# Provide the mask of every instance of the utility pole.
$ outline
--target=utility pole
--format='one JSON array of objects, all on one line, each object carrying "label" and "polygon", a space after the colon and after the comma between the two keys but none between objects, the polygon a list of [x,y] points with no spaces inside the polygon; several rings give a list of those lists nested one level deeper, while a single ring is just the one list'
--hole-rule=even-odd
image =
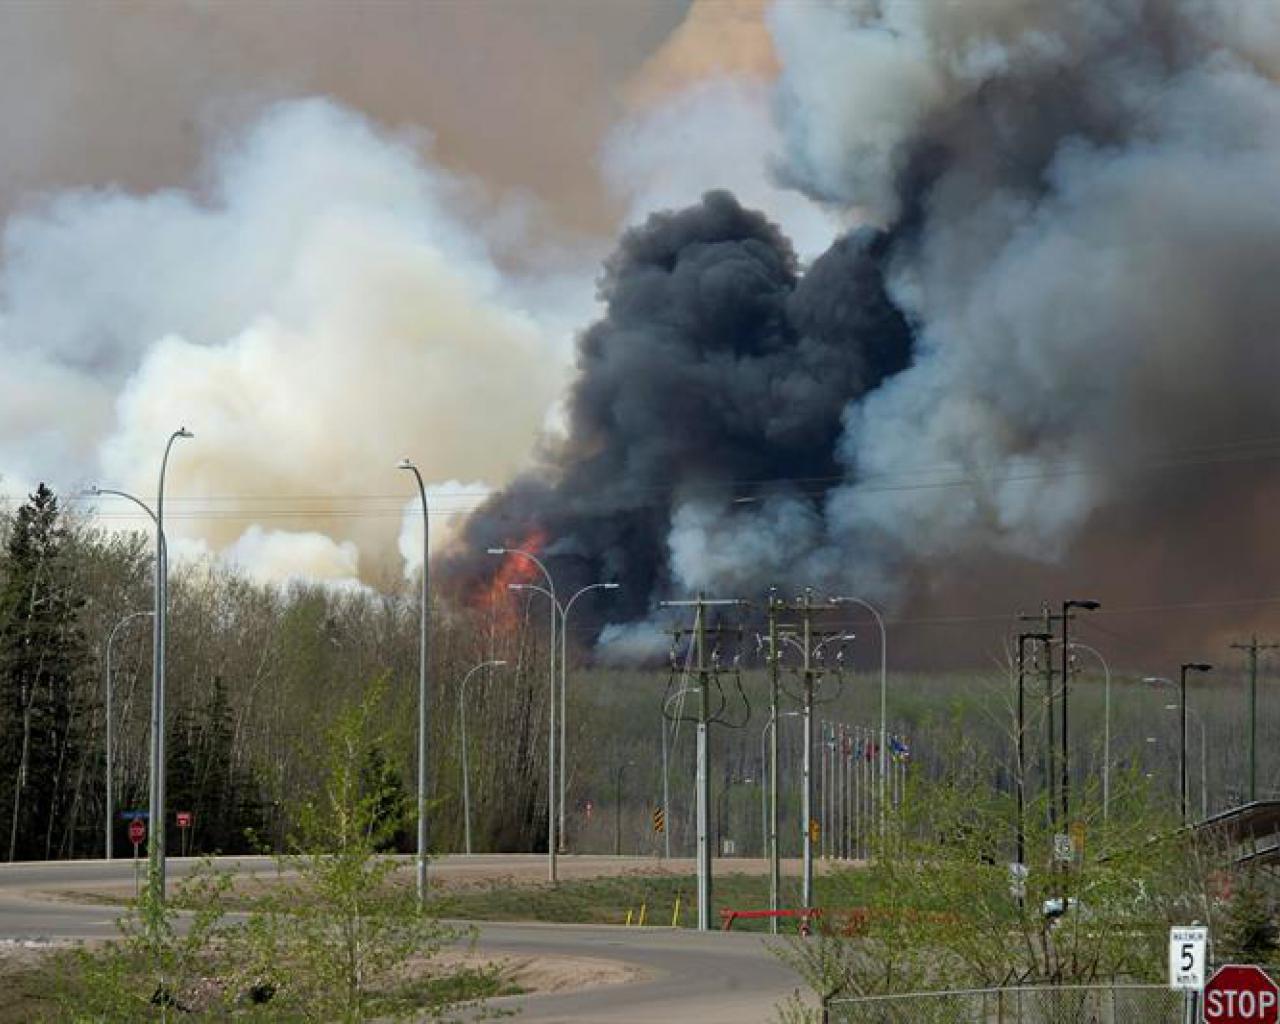
[{"label": "utility pole", "polygon": [[696,795],[698,920],[698,930],[705,931],[711,930],[712,874],[712,856],[709,825],[710,805],[710,779],[708,757],[708,731],[710,715],[710,686],[712,671],[708,666],[706,644],[708,633],[728,632],[722,626],[709,631],[705,621],[707,607],[738,606],[747,603],[737,599],[707,599],[701,594],[694,600],[660,602],[660,607],[693,607],[695,611],[693,634],[698,697]]},{"label": "utility pole", "polygon": [[812,648],[811,593],[807,589],[802,603],[803,657],[803,730],[804,742],[802,766],[802,819],[804,824],[802,905],[806,909],[813,907],[813,843],[814,839],[813,796],[813,709],[814,679],[811,662]]},{"label": "utility pole", "polygon": [[1026,769],[1025,746],[1025,645],[1030,639],[1044,645],[1045,658],[1048,662],[1048,646],[1053,634],[1046,632],[1024,632],[1017,636],[1017,673],[1018,685],[1017,700],[1016,747],[1017,769],[1016,788],[1017,806],[1016,863],[1024,866],[1026,861],[1025,798],[1025,777]]},{"label": "utility pole", "polygon": [[1039,623],[1041,627],[1039,634],[1048,638],[1044,643],[1042,671],[1044,681],[1045,743],[1043,758],[1045,783],[1047,791],[1047,806],[1051,830],[1056,831],[1056,792],[1055,749],[1056,737],[1054,725],[1054,673],[1052,659],[1048,644],[1052,642],[1054,625],[1057,618],[1050,610],[1048,603],[1043,603],[1041,615],[1019,615],[1019,621]]},{"label": "utility pole", "polygon": [[1256,780],[1257,774],[1257,691],[1258,653],[1262,650],[1271,650],[1280,648],[1280,643],[1260,643],[1255,633],[1248,644],[1240,643],[1231,643],[1230,648],[1248,652],[1249,677],[1248,750],[1248,802],[1255,802],[1257,798]]},{"label": "utility pole", "polygon": [[[776,588],[771,588],[768,600],[769,659],[770,669],[770,710],[773,726],[769,746],[769,767],[768,853],[770,864],[770,909],[775,912],[779,910],[781,881],[780,856],[778,841],[779,817],[779,673],[781,653],[778,648],[777,612],[786,605],[778,600]],[[777,934],[778,920],[776,916],[770,918],[770,933]]]},{"label": "utility pole", "polygon": [[833,598],[830,605],[815,605],[812,588],[807,588],[801,598],[784,606],[800,616],[800,639],[785,635],[778,638],[799,647],[802,658],[801,668],[803,713],[802,804],[801,808],[803,860],[802,902],[805,909],[813,908],[813,863],[816,819],[814,815],[814,730],[813,713],[815,684],[825,674],[821,664],[823,646],[832,639],[851,640],[853,636],[839,632],[815,630],[813,624],[814,613],[830,609],[844,599]]}]

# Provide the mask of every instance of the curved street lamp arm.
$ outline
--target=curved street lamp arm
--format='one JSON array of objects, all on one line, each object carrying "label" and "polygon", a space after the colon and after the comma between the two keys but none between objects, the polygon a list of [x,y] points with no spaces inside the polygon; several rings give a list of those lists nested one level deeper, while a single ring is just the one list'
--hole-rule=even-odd
[{"label": "curved street lamp arm", "polygon": [[[512,554],[521,556],[531,561],[539,568],[547,582],[548,587],[553,595],[555,591],[553,580],[545,564],[534,554],[523,549],[502,547],[488,549],[489,554]],[[557,609],[560,606],[557,600]]]},{"label": "curved street lamp arm", "polygon": [[142,509],[159,529],[160,522],[155,511],[143,501],[132,494],[119,490],[94,486],[88,489],[85,493],[91,496],[113,496],[123,498],[133,503]]},{"label": "curved street lamp arm", "polygon": [[555,605],[558,612],[560,608],[559,602],[556,599],[553,592],[542,586],[535,584],[508,584],[508,589],[514,591],[530,591],[538,593],[548,597]]},{"label": "curved street lamp arm", "polygon": [[597,582],[585,586],[579,589],[564,605],[561,609],[561,614],[562,620],[566,618],[573,605],[579,597],[590,591],[597,589],[618,589],[620,585],[616,583],[606,582]]},{"label": "curved street lamp arm", "polygon": [[157,525],[162,527],[163,519],[164,488],[167,469],[167,463],[173,443],[180,438],[190,438],[195,436],[184,427],[180,427],[169,435],[162,460],[159,478],[156,514]]}]

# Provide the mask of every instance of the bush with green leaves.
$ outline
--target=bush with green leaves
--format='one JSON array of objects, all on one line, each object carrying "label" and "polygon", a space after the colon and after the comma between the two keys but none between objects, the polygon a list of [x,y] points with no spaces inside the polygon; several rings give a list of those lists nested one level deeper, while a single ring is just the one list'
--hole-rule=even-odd
[{"label": "bush with green leaves", "polygon": [[[459,929],[442,924],[417,898],[405,861],[380,855],[404,828],[410,804],[377,753],[387,739],[376,726],[387,687],[378,681],[360,702],[342,710],[327,728],[314,774],[322,784],[301,806],[290,852],[277,858],[278,877],[254,906],[236,940],[239,957],[237,988],[269,992],[276,1013],[315,1020],[359,1022],[375,1012],[380,1016],[428,1013],[433,1019],[447,1013],[465,986],[457,987],[441,975],[437,986],[417,984],[413,990],[431,1005],[409,1005],[395,994],[416,975],[428,973],[431,956],[463,936]],[[485,989],[484,978],[477,975],[475,989]]]},{"label": "bush with green leaves", "polygon": [[[975,748],[956,750],[949,772],[937,779],[911,778],[900,808],[888,816],[873,841],[873,855],[868,865],[835,870],[831,882],[835,893],[817,935],[780,944],[776,952],[799,971],[822,1004],[835,998],[956,988],[1162,980],[1166,970],[1168,927],[1198,921],[1217,926],[1223,909],[1210,892],[1214,853],[1183,832],[1151,796],[1137,774],[1114,776],[1108,816],[1104,819],[1094,788],[1076,793],[1072,821],[1084,842],[1069,864],[1054,863],[1054,832],[1045,798],[1029,799],[1023,819],[1027,874],[1020,886],[1013,875],[1018,820],[1015,795],[992,787],[993,767]],[[798,998],[781,1010],[784,1021],[805,1021],[811,1013]]]},{"label": "bush with green leaves", "polygon": [[503,988],[498,969],[432,965],[436,953],[468,936],[462,929],[445,924],[418,900],[405,860],[382,854],[404,830],[412,807],[401,784],[378,754],[386,739],[378,727],[387,686],[379,680],[360,700],[338,711],[312,753],[317,789],[303,801],[289,851],[277,857],[277,874],[266,886],[255,886],[244,915],[224,915],[234,878],[208,867],[177,885],[169,903],[158,904],[145,894],[121,921],[122,939],[105,947],[73,953],[60,1006],[59,1020],[132,1021],[198,1015],[215,1018],[348,1022],[404,1017],[445,1020]]},{"label": "bush with green leaves", "polygon": [[[62,982],[55,999],[58,1021],[93,1022],[128,1022],[153,1019],[164,1020],[194,1012],[220,1012],[228,1008],[236,995],[216,980],[228,968],[228,947],[222,906],[233,881],[228,873],[215,870],[207,863],[175,886],[171,901],[157,901],[147,885],[117,923],[121,938],[99,947],[80,947],[61,954],[57,974]],[[181,906],[196,908],[189,914],[180,911]]]}]

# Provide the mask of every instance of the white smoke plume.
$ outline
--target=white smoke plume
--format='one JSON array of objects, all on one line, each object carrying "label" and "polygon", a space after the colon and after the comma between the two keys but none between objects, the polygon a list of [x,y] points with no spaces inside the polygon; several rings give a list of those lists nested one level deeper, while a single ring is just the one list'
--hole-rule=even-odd
[{"label": "white smoke plume", "polygon": [[731,191],[744,205],[765,211],[788,234],[801,258],[810,259],[824,251],[841,228],[852,223],[833,208],[779,183],[772,164],[783,143],[771,114],[772,85],[763,80],[725,75],[694,83],[618,123],[606,140],[602,162],[604,174],[611,187],[628,202],[627,222],[636,224],[655,211],[693,205],[707,190],[721,188]]},{"label": "white smoke plume", "polygon": [[312,570],[321,578],[357,575],[356,547],[369,552],[358,568],[368,579],[387,569],[412,481],[394,468],[401,455],[412,455],[429,481],[503,482],[523,462],[561,386],[569,346],[560,326],[590,308],[589,286],[567,288],[562,264],[546,275],[553,286],[539,293],[531,271],[520,279],[500,269],[491,251],[489,229],[508,243],[515,217],[488,202],[475,186],[433,167],[417,154],[423,139],[396,138],[332,103],[317,100],[281,103],[211,157],[202,189],[136,196],[105,189],[51,195],[8,222],[0,282],[0,354],[21,372],[0,415],[0,469],[17,478],[91,479],[151,496],[165,437],[182,424],[197,435],[174,448],[167,490],[175,535],[196,535],[249,567],[275,566],[283,576]]}]

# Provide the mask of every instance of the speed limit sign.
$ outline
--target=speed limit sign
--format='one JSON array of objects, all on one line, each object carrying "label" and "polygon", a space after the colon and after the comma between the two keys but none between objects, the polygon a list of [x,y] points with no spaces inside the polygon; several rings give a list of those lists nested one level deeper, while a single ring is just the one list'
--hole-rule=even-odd
[{"label": "speed limit sign", "polygon": [[1171,928],[1169,946],[1169,987],[1174,990],[1201,991],[1204,987],[1208,928],[1201,926],[1176,926]]}]

